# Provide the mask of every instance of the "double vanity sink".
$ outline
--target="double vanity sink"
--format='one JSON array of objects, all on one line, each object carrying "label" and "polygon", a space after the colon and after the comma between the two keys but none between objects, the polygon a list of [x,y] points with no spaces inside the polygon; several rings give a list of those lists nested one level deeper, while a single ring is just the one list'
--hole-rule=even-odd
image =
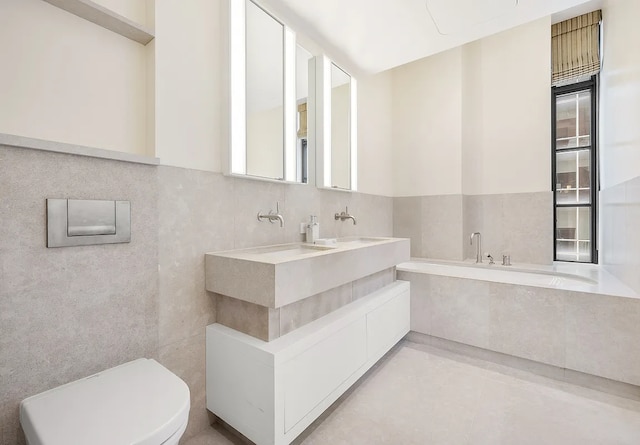
[{"label": "double vanity sink", "polygon": [[410,283],[395,280],[395,265],[409,260],[409,239],[362,237],[351,237],[324,242],[329,245],[295,243],[206,254],[206,289],[215,293],[217,322],[207,327],[206,339],[207,361],[207,409],[258,445],[288,445],[366,372],[408,332],[410,327]]},{"label": "double vanity sink", "polygon": [[211,253],[206,254],[206,290],[269,308],[277,308],[303,299],[392,267],[409,259],[409,240],[400,238],[366,237],[349,237],[338,239],[331,245],[295,243]]}]

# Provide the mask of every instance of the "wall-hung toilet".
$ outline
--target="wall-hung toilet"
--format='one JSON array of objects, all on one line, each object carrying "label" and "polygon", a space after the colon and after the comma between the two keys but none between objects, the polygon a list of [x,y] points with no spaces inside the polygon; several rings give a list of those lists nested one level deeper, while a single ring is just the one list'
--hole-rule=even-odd
[{"label": "wall-hung toilet", "polygon": [[190,403],[189,387],[179,378],[154,360],[142,358],[107,370],[25,399],[20,406],[20,420],[28,445],[177,445],[187,426]]}]

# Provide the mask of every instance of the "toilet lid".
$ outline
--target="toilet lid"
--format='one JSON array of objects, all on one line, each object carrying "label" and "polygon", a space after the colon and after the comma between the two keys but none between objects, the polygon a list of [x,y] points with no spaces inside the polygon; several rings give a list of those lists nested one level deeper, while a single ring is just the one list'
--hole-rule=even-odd
[{"label": "toilet lid", "polygon": [[91,444],[96,445],[155,445],[160,444],[174,433],[187,421],[190,403],[189,389],[182,380],[154,360],[142,358],[110,369],[26,399],[21,403],[20,417],[24,432],[30,444],[57,445]]}]

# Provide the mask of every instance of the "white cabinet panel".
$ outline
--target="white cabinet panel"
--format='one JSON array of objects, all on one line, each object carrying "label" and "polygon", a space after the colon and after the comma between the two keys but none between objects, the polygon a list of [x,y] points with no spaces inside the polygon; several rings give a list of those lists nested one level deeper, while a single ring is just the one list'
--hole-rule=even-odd
[{"label": "white cabinet panel", "polygon": [[375,358],[376,360],[387,352],[398,340],[399,335],[403,336],[409,331],[410,321],[410,300],[408,291],[388,301],[383,305],[367,314],[367,351],[369,359]]},{"label": "white cabinet panel", "polygon": [[284,365],[285,432],[289,430],[343,382],[366,362],[366,325],[364,317],[332,335],[296,357]]}]

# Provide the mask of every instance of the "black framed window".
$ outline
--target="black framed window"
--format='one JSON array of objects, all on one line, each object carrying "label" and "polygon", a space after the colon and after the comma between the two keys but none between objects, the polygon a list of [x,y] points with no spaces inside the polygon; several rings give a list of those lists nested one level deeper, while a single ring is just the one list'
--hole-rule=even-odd
[{"label": "black framed window", "polygon": [[593,76],[589,81],[552,88],[552,189],[554,193],[554,260],[559,261],[597,263],[596,225],[597,219],[597,209],[596,202],[598,185],[597,177],[597,77]]}]

